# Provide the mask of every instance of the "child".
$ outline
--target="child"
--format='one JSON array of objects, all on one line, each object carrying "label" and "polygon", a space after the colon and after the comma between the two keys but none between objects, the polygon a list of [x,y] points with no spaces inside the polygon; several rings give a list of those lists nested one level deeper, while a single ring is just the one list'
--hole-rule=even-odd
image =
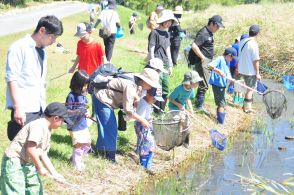
[{"label": "child", "polygon": [[85,71],[81,70],[75,72],[71,80],[70,85],[71,92],[68,95],[66,99],[66,105],[69,110],[70,108],[70,115],[72,120],[76,124],[72,125],[68,125],[68,129],[72,138],[73,147],[73,153],[71,157],[71,160],[73,164],[79,171],[84,170],[85,166],[82,159],[84,154],[87,154],[90,149],[91,141],[91,137],[88,128],[87,124],[86,115],[89,116],[86,109],[86,106],[88,102],[86,95],[87,90],[87,86],[89,79],[89,77]]},{"label": "child", "polygon": [[[135,129],[137,136],[137,150],[139,153],[140,163],[145,169],[149,170],[151,169],[152,159],[154,155],[153,152],[155,144],[154,138],[152,134],[152,128],[144,128],[142,124],[136,120],[135,125]],[[152,118],[151,119],[151,114],[153,110],[152,104],[156,101],[155,100],[159,101],[163,101],[162,97],[156,95],[156,88],[151,88],[153,89],[148,90],[146,96],[140,99],[138,106],[136,111],[138,115],[150,122],[151,127],[152,126],[151,122]]]},{"label": "child", "polygon": [[91,32],[91,26],[87,23],[81,23],[77,25],[77,31],[75,35],[79,37],[80,39],[77,44],[77,56],[74,63],[68,72],[73,74],[78,64],[78,70],[84,70],[89,75],[91,75],[97,68],[98,67],[105,62],[106,62],[106,60],[103,49],[100,44],[96,41],[90,36]]},{"label": "child", "polygon": [[44,194],[41,180],[39,174],[43,176],[50,175],[59,182],[64,182],[63,176],[58,173],[54,167],[48,156],[48,152],[50,144],[51,129],[56,129],[62,125],[63,121],[69,124],[73,124],[69,118],[67,110],[64,104],[54,102],[47,106],[44,112],[44,116],[25,125],[14,138],[6,150],[2,159],[1,180],[1,190],[2,194]]},{"label": "child", "polygon": [[[193,108],[191,100],[195,95],[194,87],[195,89],[198,85],[198,81],[199,82],[203,80],[196,71],[189,71],[184,74],[184,79],[182,83],[174,89],[174,91],[170,94],[169,98],[169,102],[168,106],[170,110],[181,110],[183,111],[187,109],[187,106],[190,114],[193,114]],[[189,147],[189,132],[185,131],[183,135],[183,137],[184,141],[183,146],[187,148]]]},{"label": "child", "polygon": [[138,16],[136,12],[133,12],[130,18],[129,23],[129,28],[130,34],[134,34],[135,32],[135,27],[137,19]]},{"label": "child", "polygon": [[210,77],[209,84],[213,85],[212,86],[213,91],[214,95],[215,103],[217,106],[217,123],[222,124],[224,124],[225,118],[225,105],[226,107],[225,91],[227,84],[227,78],[231,79],[231,76],[230,71],[227,65],[229,63],[235,58],[237,57],[237,53],[235,49],[232,47],[230,47],[225,49],[223,56],[218,57],[210,63],[208,64],[208,68],[212,71]]}]

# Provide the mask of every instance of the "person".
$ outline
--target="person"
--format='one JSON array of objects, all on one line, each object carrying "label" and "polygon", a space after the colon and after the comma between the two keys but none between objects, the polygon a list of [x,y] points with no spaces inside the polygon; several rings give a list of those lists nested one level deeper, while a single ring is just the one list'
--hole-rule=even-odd
[{"label": "person", "polygon": [[225,111],[226,103],[225,94],[226,88],[228,81],[227,79],[232,79],[230,71],[228,66],[227,66],[232,60],[237,58],[237,52],[235,48],[231,47],[225,49],[223,56],[220,56],[208,64],[208,67],[211,72],[209,82],[212,86],[214,97],[215,103],[217,107],[216,115],[217,117],[217,123],[220,124],[224,124],[225,118]]},{"label": "person", "polygon": [[52,102],[47,106],[44,112],[44,117],[40,118],[29,123],[24,126],[15,137],[5,151],[2,161],[1,174],[1,190],[2,194],[44,194],[43,189],[42,182],[39,175],[46,176],[50,176],[61,182],[65,182],[64,177],[57,172],[48,156],[48,151],[50,147],[50,143],[51,129],[58,129],[64,121],[68,124],[72,124],[72,122],[68,117],[68,113],[64,104],[56,102]]},{"label": "person", "polygon": [[156,105],[164,111],[167,99],[167,95],[169,94],[169,76],[172,74],[173,66],[170,49],[170,40],[169,33],[167,32],[169,28],[176,20],[171,10],[163,10],[159,19],[158,20],[158,24],[159,24],[158,28],[157,28],[151,32],[149,40],[148,39],[149,57],[150,59],[157,58],[161,59],[163,61],[165,69],[168,70],[168,73],[162,73],[160,78],[161,80],[162,92],[162,96],[165,101],[163,102],[156,102]]},{"label": "person", "polygon": [[221,27],[224,28],[222,21],[222,17],[218,15],[215,15],[209,18],[207,26],[205,26],[197,32],[195,40],[192,44],[192,48],[189,53],[188,59],[190,64],[189,67],[191,67],[198,72],[198,73],[203,79],[203,81],[199,83],[199,86],[197,90],[196,97],[196,110],[206,113],[204,114],[209,114],[207,110],[204,107],[205,95],[208,88],[209,71],[207,69],[207,64],[213,59],[214,53],[214,38],[213,36]]},{"label": "person", "polygon": [[140,100],[137,107],[136,112],[139,116],[145,119],[150,123],[150,127],[149,128],[145,128],[139,121],[136,121],[134,126],[137,137],[137,151],[139,155],[140,163],[146,170],[151,170],[152,162],[154,155],[155,142],[154,137],[152,134],[152,115],[153,109],[152,104],[154,104],[155,100],[160,101],[164,101],[162,97],[156,95],[156,88],[150,88],[152,89],[148,90],[146,96],[140,99]]},{"label": "person", "polygon": [[116,10],[116,1],[114,0],[108,0],[108,4],[107,9],[103,9],[98,17],[96,24],[94,26],[95,29],[99,24],[101,21],[103,27],[109,27],[111,35],[108,37],[103,39],[105,48],[105,53],[107,61],[110,62],[112,57],[114,45],[115,43],[117,28],[119,29],[120,27],[120,19],[118,14]]},{"label": "person", "polygon": [[[255,24],[249,27],[249,38],[245,39],[244,39],[240,42],[239,49],[239,61],[238,72],[244,79],[246,85],[251,88],[255,88],[257,80],[261,80],[261,77],[259,69],[259,62],[260,60],[258,43],[257,42],[257,38],[260,32],[260,27]],[[246,113],[251,113],[253,112],[252,107],[253,95],[253,91],[248,89],[247,90],[245,96],[245,98],[243,107],[243,111]]]},{"label": "person", "polygon": [[83,70],[89,75],[91,75],[102,63],[103,65],[106,60],[103,49],[100,43],[94,40],[95,39],[91,37],[91,26],[87,23],[79,23],[77,26],[77,30],[75,36],[79,37],[80,39],[77,44],[76,58],[72,66],[68,71],[69,73],[73,73],[76,69],[77,65],[78,66],[78,70]]},{"label": "person", "polygon": [[45,47],[55,43],[57,38],[63,33],[63,29],[62,22],[56,17],[52,15],[41,17],[32,35],[28,35],[12,44],[8,51],[6,65],[6,72],[5,77],[7,86],[6,95],[6,108],[11,110],[11,119],[8,123],[7,129],[7,133],[9,140],[12,140],[21,128],[26,124],[40,117],[46,106],[45,95],[45,81],[47,69],[47,56],[45,51]]},{"label": "person", "polygon": [[129,25],[128,23],[129,27],[129,30],[130,34],[135,34],[135,26],[138,18],[138,14],[135,12],[133,12],[129,20]]},{"label": "person", "polygon": [[107,85],[107,89],[94,89],[93,99],[94,109],[98,123],[98,138],[96,144],[96,149],[107,159],[113,162],[116,162],[115,155],[116,157],[117,141],[117,124],[114,109],[122,108],[127,117],[131,119],[134,119],[142,124],[146,128],[150,128],[150,123],[145,119],[136,114],[134,104],[137,104],[143,91],[141,90],[148,90],[152,87],[156,88],[160,87],[159,81],[159,77],[158,73],[154,70],[147,68],[145,68],[143,72],[139,74],[138,73],[126,75],[126,76],[133,77],[133,81],[129,79],[121,78],[115,78],[111,79]]},{"label": "person", "polygon": [[179,20],[181,17],[183,13],[183,8],[180,6],[176,6],[175,9],[175,11],[173,11],[175,17],[177,21],[172,25],[170,27],[168,31],[170,34],[170,40],[171,46],[170,46],[172,62],[173,62],[173,66],[177,65],[177,62],[179,51],[181,44],[181,40],[183,36],[183,33],[185,37],[185,30],[181,29]]},{"label": "person", "polygon": [[70,133],[72,140],[73,148],[73,152],[71,157],[71,161],[77,170],[81,171],[85,169],[85,165],[83,161],[83,155],[88,153],[91,148],[91,138],[87,123],[86,117],[89,117],[90,115],[87,111],[87,105],[88,101],[86,96],[89,79],[88,75],[84,70],[80,70],[75,72],[70,82],[70,87],[71,91],[66,98],[66,106],[69,110],[70,119],[75,123],[72,126],[68,125],[68,129]]},{"label": "person", "polygon": [[96,12],[95,7],[91,7],[90,12],[89,19],[91,28],[93,28],[95,24],[95,17],[97,13]]},{"label": "person", "polygon": [[[193,108],[191,100],[195,97],[195,93],[194,88],[196,88],[197,87],[199,82],[203,80],[199,75],[197,72],[192,70],[193,71],[189,71],[184,74],[184,78],[181,84],[175,88],[171,94],[169,96],[169,102],[168,106],[170,110],[179,110],[183,111],[188,110],[189,114],[193,114]],[[183,146],[187,148],[189,147],[189,133],[190,132],[186,131],[183,134]]]},{"label": "person", "polygon": [[164,7],[160,4],[159,3],[156,7],[156,9],[152,12],[151,13],[148,19],[147,26],[151,31],[151,32],[158,27],[158,18],[160,14],[164,9]]}]

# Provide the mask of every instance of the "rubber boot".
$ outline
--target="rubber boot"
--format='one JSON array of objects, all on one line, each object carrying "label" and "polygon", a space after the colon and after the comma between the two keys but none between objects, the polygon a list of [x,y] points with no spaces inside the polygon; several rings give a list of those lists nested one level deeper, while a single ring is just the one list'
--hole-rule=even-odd
[{"label": "rubber boot", "polygon": [[217,120],[218,124],[219,124],[223,125],[225,120],[225,113],[223,112],[217,112]]},{"label": "rubber boot", "polygon": [[150,151],[149,154],[145,155],[141,155],[140,158],[140,165],[141,165],[146,169],[147,169],[149,160],[150,158]]},{"label": "rubber boot", "polygon": [[238,97],[239,99],[239,105],[242,106],[244,105],[244,99],[246,98],[242,97]]},{"label": "rubber boot", "polygon": [[79,148],[74,148],[72,158],[72,162],[74,166],[75,166],[77,170],[82,171],[85,167],[84,163],[83,162],[83,153],[84,153],[83,149]]},{"label": "rubber boot", "polygon": [[198,94],[197,92],[196,99],[196,109],[201,109],[202,108],[204,104],[205,96],[202,94]]},{"label": "rubber boot", "polygon": [[239,104],[239,97],[235,95],[233,97],[233,103],[237,105]]},{"label": "rubber boot", "polygon": [[82,147],[82,149],[84,153],[84,156],[86,153],[87,155],[90,150],[91,150],[91,146],[84,144]]}]

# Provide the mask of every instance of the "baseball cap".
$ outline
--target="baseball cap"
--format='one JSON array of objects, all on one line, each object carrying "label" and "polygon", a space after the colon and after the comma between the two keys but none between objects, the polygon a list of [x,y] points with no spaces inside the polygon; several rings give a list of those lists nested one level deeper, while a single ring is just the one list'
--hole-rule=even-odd
[{"label": "baseball cap", "polygon": [[162,98],[162,94],[160,94],[161,92],[161,88],[152,88],[148,90],[147,93],[148,94],[152,96],[158,101],[164,102],[163,101],[165,100]]},{"label": "baseball cap", "polygon": [[237,52],[235,48],[231,47],[227,48],[226,47],[224,54],[225,55],[231,54],[235,60],[237,57]]},{"label": "baseball cap", "polygon": [[75,36],[80,37],[80,38],[84,36],[91,31],[91,28],[89,24],[85,23],[79,23],[77,26],[77,30]]},{"label": "baseball cap", "polygon": [[164,73],[167,73],[167,69],[166,71],[163,66],[163,61],[161,59],[157,58],[152,58],[149,62],[149,67],[156,70],[159,70]]},{"label": "baseball cap", "polygon": [[68,111],[65,105],[61,103],[57,102],[53,102],[48,105],[47,106],[44,112],[46,114],[44,115],[51,116],[58,116],[64,119],[65,123],[69,124],[67,125],[72,125],[73,123],[69,118]]},{"label": "baseball cap", "polygon": [[260,31],[260,27],[258,25],[254,24],[255,25],[250,26],[249,30],[249,34],[252,35],[257,35]]},{"label": "baseball cap", "polygon": [[186,72],[184,75],[184,78],[182,84],[186,84],[197,83],[203,80],[199,75],[198,72],[194,71],[188,71],[190,72]]},{"label": "baseball cap", "polygon": [[222,17],[218,15],[215,15],[213,16],[208,20],[215,22],[219,27],[225,28],[225,27],[222,22]]}]

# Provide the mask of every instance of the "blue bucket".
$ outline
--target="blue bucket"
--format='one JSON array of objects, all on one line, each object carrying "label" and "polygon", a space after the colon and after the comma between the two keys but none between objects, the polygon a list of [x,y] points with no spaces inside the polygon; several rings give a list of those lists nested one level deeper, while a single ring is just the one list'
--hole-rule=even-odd
[{"label": "blue bucket", "polygon": [[257,88],[256,88],[258,92],[263,93],[269,88],[263,83],[261,81],[257,81]]},{"label": "blue bucket", "polygon": [[290,91],[293,90],[294,90],[294,76],[292,75],[286,75],[284,76],[283,77],[283,82],[286,89]]},{"label": "blue bucket", "polygon": [[121,28],[117,28],[116,37],[116,38],[120,38],[124,36],[124,33],[122,29]]},{"label": "blue bucket", "polygon": [[227,143],[227,139],[225,135],[214,129],[212,129],[211,131],[210,129],[210,133],[212,144],[212,145],[218,149],[218,150],[223,151],[225,148]]}]

